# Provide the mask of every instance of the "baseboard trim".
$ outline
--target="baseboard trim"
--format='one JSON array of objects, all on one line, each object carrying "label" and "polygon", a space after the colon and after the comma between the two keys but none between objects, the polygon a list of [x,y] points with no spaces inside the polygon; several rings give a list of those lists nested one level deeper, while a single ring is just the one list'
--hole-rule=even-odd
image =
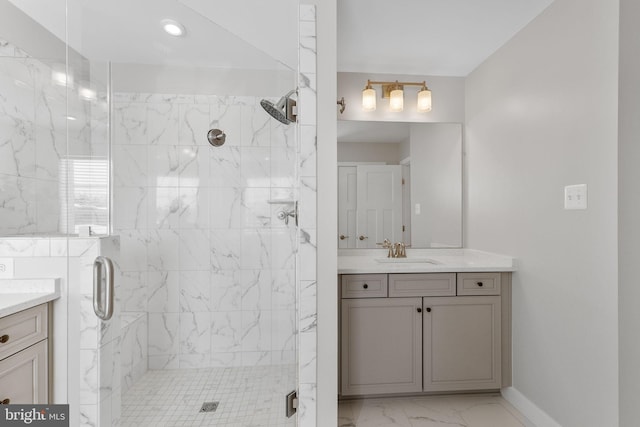
[{"label": "baseboard trim", "polygon": [[506,400],[519,411],[536,427],[563,427],[536,405],[516,389],[513,387],[502,388],[501,393],[504,399]]}]

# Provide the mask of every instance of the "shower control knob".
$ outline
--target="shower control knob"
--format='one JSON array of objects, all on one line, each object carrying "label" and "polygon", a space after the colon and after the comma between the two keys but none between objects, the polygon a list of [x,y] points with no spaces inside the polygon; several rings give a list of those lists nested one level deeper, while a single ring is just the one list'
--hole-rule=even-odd
[{"label": "shower control knob", "polygon": [[226,135],[223,130],[217,129],[210,129],[207,134],[207,138],[210,144],[213,146],[217,147],[221,146],[225,143],[226,139]]}]

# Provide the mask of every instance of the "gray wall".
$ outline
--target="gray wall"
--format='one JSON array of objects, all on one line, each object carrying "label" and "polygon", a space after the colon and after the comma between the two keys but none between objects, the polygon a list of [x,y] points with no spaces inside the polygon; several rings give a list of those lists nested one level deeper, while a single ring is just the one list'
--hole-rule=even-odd
[{"label": "gray wall", "polygon": [[[507,253],[518,258],[518,272],[513,276],[513,372],[515,389],[563,426],[613,426],[618,424],[618,351],[617,238],[617,139],[618,3],[607,0],[556,0],[547,10],[473,72],[466,80],[467,211],[467,247]],[[585,182],[589,187],[589,208],[585,211],[563,211],[563,186]]]},{"label": "gray wall", "polygon": [[619,239],[618,243],[619,255],[619,315],[620,407],[620,427],[631,427],[637,425],[637,405],[640,400],[640,341],[637,336],[640,323],[640,311],[638,307],[640,296],[636,273],[637,263],[640,258],[640,228],[637,223],[640,216],[640,193],[637,188],[640,177],[640,146],[637,141],[640,136],[640,123],[637,118],[640,107],[640,82],[637,77],[640,73],[640,30],[637,24],[640,20],[640,3],[635,0],[620,0],[620,41],[619,122],[619,162],[618,179]]},{"label": "gray wall", "polygon": [[[461,229],[462,207],[461,192],[462,182],[462,130],[460,124],[439,123],[427,126],[411,124],[410,131],[411,159],[411,243],[413,247],[462,247],[462,233]],[[420,203],[421,213],[416,215],[415,205]]]}]

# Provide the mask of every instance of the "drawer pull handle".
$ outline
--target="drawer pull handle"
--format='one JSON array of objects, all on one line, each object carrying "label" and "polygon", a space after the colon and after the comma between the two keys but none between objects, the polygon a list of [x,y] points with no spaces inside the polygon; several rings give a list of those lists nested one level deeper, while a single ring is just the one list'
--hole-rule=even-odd
[{"label": "drawer pull handle", "polygon": [[11,404],[10,403],[10,399],[8,398],[5,399],[0,402],[0,404],[5,405]]},{"label": "drawer pull handle", "polygon": [[417,309],[418,314],[419,313],[423,312],[422,311],[422,310],[419,306]]},{"label": "drawer pull handle", "polygon": [[8,337],[10,336],[5,334],[0,337],[0,343],[4,344],[4,343],[8,342],[10,337]]},{"label": "drawer pull handle", "polygon": [[432,309],[429,307],[428,308],[427,306],[426,311],[430,313]]},{"label": "drawer pull handle", "polygon": [[364,289],[368,289],[368,284],[365,283],[363,286]]},{"label": "drawer pull handle", "polygon": [[483,286],[483,282],[477,282],[477,286],[482,287]]}]

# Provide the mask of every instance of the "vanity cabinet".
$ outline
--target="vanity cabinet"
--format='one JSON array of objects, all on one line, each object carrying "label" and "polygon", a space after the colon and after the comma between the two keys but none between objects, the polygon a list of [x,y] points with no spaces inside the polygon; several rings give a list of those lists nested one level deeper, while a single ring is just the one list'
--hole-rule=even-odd
[{"label": "vanity cabinet", "polygon": [[0,403],[9,404],[48,404],[48,307],[46,303],[38,306],[13,314],[0,319]]},{"label": "vanity cabinet", "polygon": [[360,299],[343,299],[341,308],[342,324],[341,336],[342,394],[347,395],[417,392],[422,391],[422,314],[422,298],[362,298]]},{"label": "vanity cabinet", "polygon": [[[340,334],[340,395],[355,396],[432,392],[495,390],[510,384],[510,286],[499,286],[510,279],[509,273],[408,273],[402,274],[342,275]],[[388,282],[388,296],[372,298],[344,291],[344,285],[358,280],[365,275],[370,283],[373,278],[382,283]]]}]

